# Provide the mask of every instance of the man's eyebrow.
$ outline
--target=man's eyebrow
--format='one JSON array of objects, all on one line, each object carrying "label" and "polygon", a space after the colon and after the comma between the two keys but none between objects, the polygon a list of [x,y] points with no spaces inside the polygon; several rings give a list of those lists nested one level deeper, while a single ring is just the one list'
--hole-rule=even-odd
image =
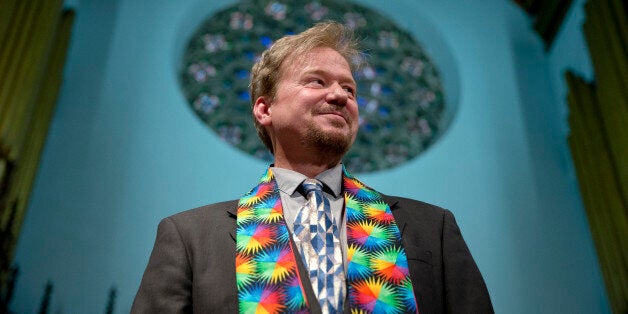
[{"label": "man's eyebrow", "polygon": [[[307,70],[303,72],[303,75],[313,75],[311,74],[318,75],[323,75],[328,76],[331,74],[327,71],[321,70],[322,69],[313,68]],[[339,80],[342,83],[349,83],[353,85],[357,85],[357,83],[353,77],[353,75],[349,76],[341,76]]]}]

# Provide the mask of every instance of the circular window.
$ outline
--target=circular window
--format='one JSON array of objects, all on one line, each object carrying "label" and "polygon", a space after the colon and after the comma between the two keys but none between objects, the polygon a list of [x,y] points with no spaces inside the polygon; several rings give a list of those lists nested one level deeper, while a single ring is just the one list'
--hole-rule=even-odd
[{"label": "circular window", "polygon": [[287,34],[296,34],[321,21],[332,20],[342,23],[354,30],[356,37],[360,39],[360,49],[366,53],[367,64],[354,73],[358,86],[358,103],[360,111],[359,131],[355,142],[343,161],[349,170],[356,173],[373,171],[394,167],[416,157],[433,143],[442,132],[445,103],[442,83],[437,69],[416,40],[407,32],[399,28],[393,21],[366,7],[344,1],[265,1],[243,0],[217,12],[203,22],[190,39],[184,54],[179,72],[182,89],[189,104],[200,119],[225,141],[254,156],[269,161],[273,158],[258,137],[252,121],[250,95],[248,89],[250,69],[261,53],[277,39]]}]

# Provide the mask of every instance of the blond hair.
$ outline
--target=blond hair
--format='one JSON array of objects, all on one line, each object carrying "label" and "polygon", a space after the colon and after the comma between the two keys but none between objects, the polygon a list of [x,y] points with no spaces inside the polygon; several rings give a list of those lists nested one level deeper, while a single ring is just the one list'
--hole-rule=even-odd
[{"label": "blond hair", "polygon": [[[287,61],[294,61],[295,57],[302,55],[317,47],[328,47],[338,52],[348,63],[353,71],[361,62],[361,57],[357,47],[357,42],[353,37],[353,33],[343,25],[336,22],[324,22],[316,25],[298,34],[285,36],[279,39],[269,48],[263,52],[260,59],[252,66],[250,88],[252,107],[260,96],[268,96],[271,100],[275,97],[277,85],[282,73],[282,65]],[[253,115],[253,119],[258,135],[269,150],[273,153],[272,141],[267,131]]]}]

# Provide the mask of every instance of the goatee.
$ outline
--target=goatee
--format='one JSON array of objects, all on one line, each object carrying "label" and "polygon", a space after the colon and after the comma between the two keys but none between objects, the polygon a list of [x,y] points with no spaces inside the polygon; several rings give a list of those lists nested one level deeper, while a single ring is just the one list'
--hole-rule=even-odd
[{"label": "goatee", "polygon": [[354,139],[353,135],[351,133],[343,134],[336,132],[323,132],[320,128],[310,125],[304,139],[306,145],[313,147],[323,154],[330,155],[343,156],[348,151],[352,144]]}]

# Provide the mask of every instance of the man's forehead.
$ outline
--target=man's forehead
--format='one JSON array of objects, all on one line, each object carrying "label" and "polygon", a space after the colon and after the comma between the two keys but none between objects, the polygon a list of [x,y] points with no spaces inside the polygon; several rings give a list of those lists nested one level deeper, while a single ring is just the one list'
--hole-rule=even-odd
[{"label": "man's forehead", "polygon": [[288,55],[281,64],[280,70],[282,75],[289,71],[310,72],[314,73],[323,71],[323,67],[330,64],[334,60],[327,57],[323,58],[319,58],[317,57],[323,54],[330,54],[336,53],[339,58],[335,60],[341,60],[342,65],[347,69],[351,80],[353,80],[353,75],[351,72],[351,68],[348,60],[337,51],[328,47],[316,47],[303,53],[298,53],[294,52]]}]

